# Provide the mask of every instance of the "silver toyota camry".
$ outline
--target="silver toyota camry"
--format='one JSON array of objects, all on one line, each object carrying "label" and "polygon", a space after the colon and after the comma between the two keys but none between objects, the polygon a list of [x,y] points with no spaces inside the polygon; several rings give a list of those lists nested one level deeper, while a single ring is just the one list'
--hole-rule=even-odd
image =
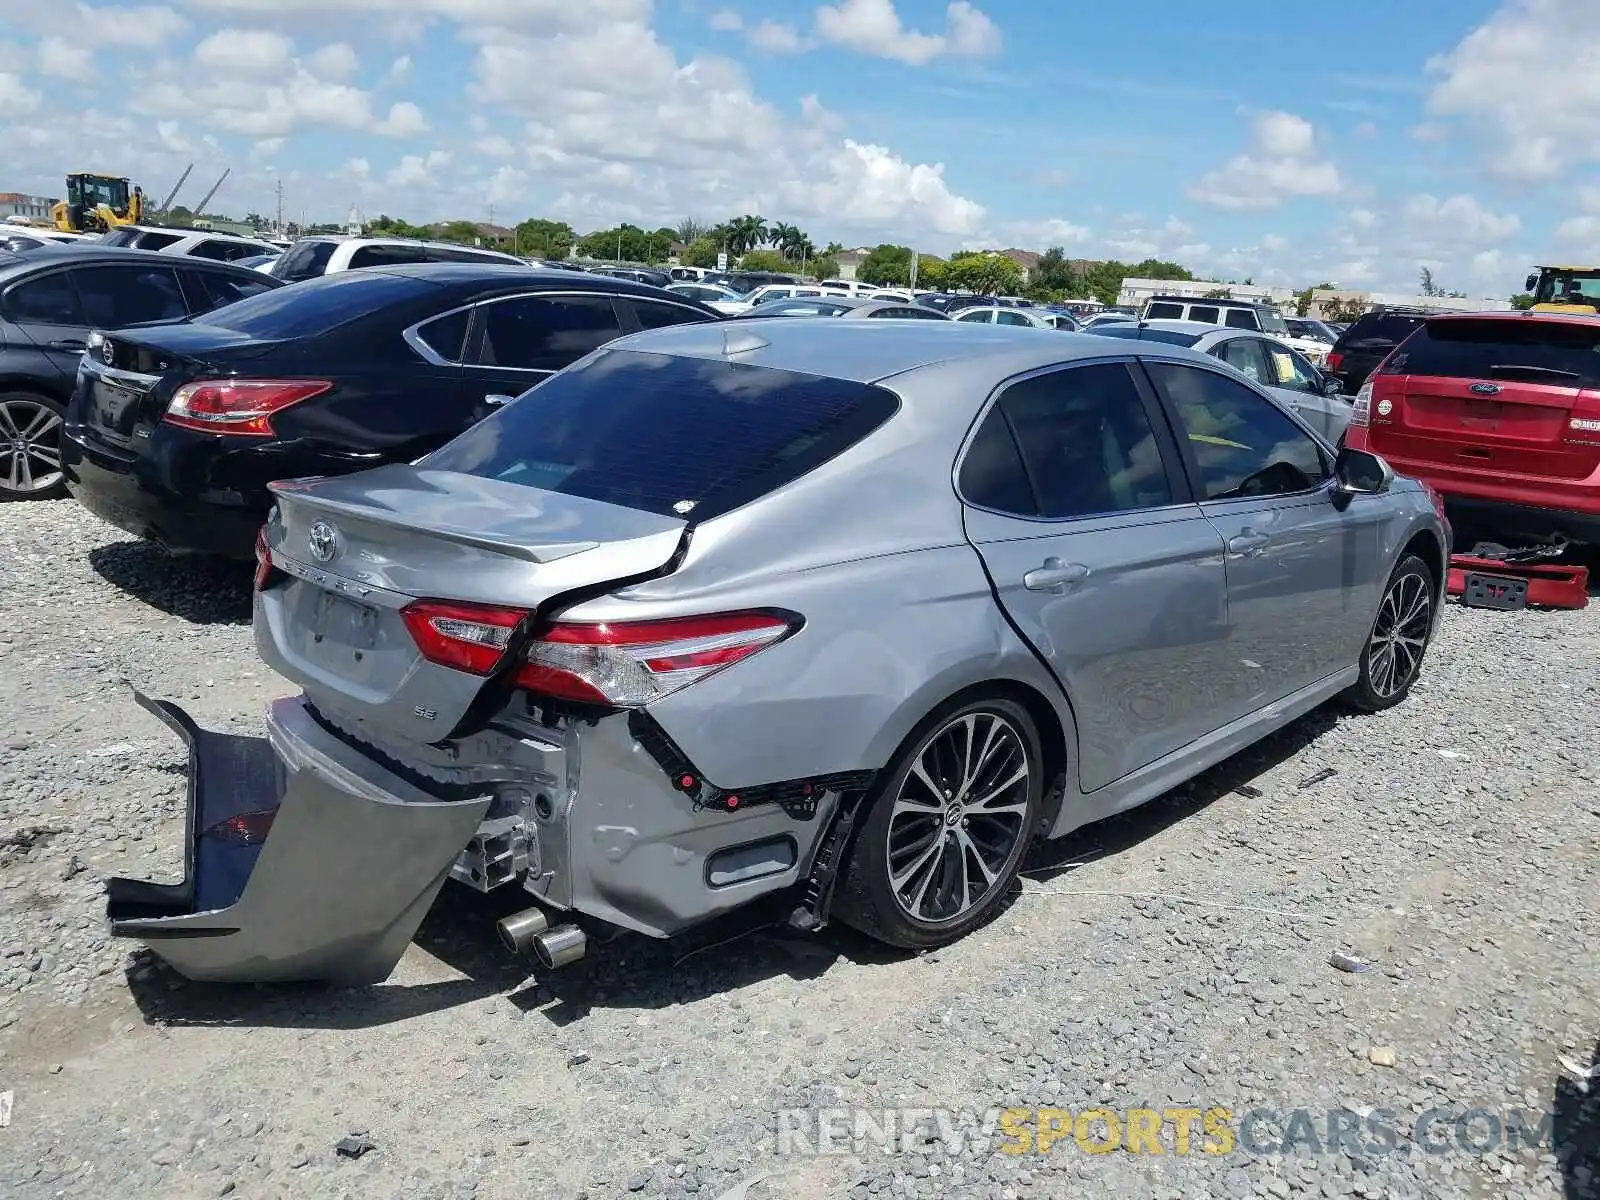
[{"label": "silver toyota camry", "polygon": [[500,932],[550,968],[578,959],[597,928],[664,936],[777,892],[800,930],[839,919],[899,947],[931,947],[964,935],[996,912],[1029,845],[1144,802],[1336,696],[1369,711],[1400,703],[1417,678],[1438,613],[1449,535],[1437,496],[1363,451],[1336,451],[1285,405],[1211,357],[1169,344],[956,323],[764,319],[662,329],[617,341],[553,376],[425,460],[351,476],[283,482],[260,546],[254,624],[262,657],[304,691],[271,707],[266,740],[201,731],[175,706],[147,702],[192,748],[186,875],[180,885],[114,880],[108,901],[114,933],[144,939],[184,973],[206,979],[366,981],[386,976],[444,881],[522,895]]}]

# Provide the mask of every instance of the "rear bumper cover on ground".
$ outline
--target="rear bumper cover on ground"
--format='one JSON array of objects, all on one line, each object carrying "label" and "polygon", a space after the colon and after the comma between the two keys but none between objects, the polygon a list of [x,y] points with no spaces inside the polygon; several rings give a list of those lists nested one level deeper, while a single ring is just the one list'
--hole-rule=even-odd
[{"label": "rear bumper cover on ground", "polygon": [[[115,877],[107,882],[107,913],[112,935],[140,939],[182,974],[194,980],[241,982],[323,981],[358,985],[384,980],[403,953],[456,859],[484,815],[489,796],[447,803],[396,780],[380,790],[364,779],[358,754],[323,736],[299,700],[278,700],[269,713],[267,739],[205,732],[175,706],[137,696],[138,701],[184,739],[190,754],[183,880],[174,886]],[[222,838],[211,832],[231,816],[272,812],[269,836]]]}]

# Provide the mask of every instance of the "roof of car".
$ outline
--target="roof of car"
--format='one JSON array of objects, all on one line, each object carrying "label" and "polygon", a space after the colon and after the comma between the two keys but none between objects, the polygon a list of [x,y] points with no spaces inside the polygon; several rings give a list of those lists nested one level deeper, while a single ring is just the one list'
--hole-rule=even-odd
[{"label": "roof of car", "polygon": [[1149,302],[1163,302],[1183,304],[1198,304],[1208,306],[1224,306],[1256,309],[1271,308],[1272,306],[1263,302],[1236,299],[1171,295],[1153,295],[1148,298]]},{"label": "roof of car", "polygon": [[[388,275],[421,279],[442,286],[490,286],[498,283],[515,290],[578,290],[592,292],[601,291],[644,298],[663,298],[665,289],[613,276],[485,261],[484,262],[410,263],[361,268],[358,273],[364,275],[381,272]],[[688,297],[673,293],[671,301],[694,308],[699,303]],[[701,307],[709,317],[721,317],[713,310]]]},{"label": "roof of car", "polygon": [[1600,322],[1600,314],[1525,311],[1458,312],[1438,313],[1428,316],[1428,322],[1468,319],[1475,321],[1544,322],[1593,326]]},{"label": "roof of car", "polygon": [[172,269],[218,269],[268,278],[249,268],[242,268],[232,263],[200,258],[186,258],[152,251],[77,243],[48,243],[22,252],[0,252],[0,278],[20,273],[24,270],[49,265],[82,265],[92,263],[125,263],[144,264]]},{"label": "roof of car", "polygon": [[[1060,335],[1042,336],[1036,328],[959,322],[819,320],[813,317],[729,319],[711,324],[679,325],[632,335],[611,344],[620,349],[729,361],[865,383],[944,363],[981,364],[994,379],[1068,360],[1125,357],[1129,349],[1112,339]],[[1181,348],[1153,343],[1139,353],[1202,362],[1212,361]]]}]

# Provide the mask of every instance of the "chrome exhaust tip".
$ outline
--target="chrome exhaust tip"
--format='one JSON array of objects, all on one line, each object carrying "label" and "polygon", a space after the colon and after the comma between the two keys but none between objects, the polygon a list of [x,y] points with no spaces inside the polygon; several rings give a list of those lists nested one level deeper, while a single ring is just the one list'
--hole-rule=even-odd
[{"label": "chrome exhaust tip", "polygon": [[532,907],[502,919],[496,923],[497,932],[507,948],[515,954],[526,954],[531,949],[535,938],[546,932],[549,926],[548,917],[543,909]]},{"label": "chrome exhaust tip", "polygon": [[533,953],[541,966],[549,971],[573,964],[585,956],[587,948],[587,939],[583,930],[576,926],[568,924],[538,934],[532,938]]}]

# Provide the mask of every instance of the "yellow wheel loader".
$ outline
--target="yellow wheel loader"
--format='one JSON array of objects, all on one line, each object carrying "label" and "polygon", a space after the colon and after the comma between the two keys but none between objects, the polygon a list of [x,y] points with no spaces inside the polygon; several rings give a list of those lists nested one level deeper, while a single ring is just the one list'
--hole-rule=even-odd
[{"label": "yellow wheel loader", "polygon": [[138,186],[132,186],[127,178],[90,173],[77,173],[66,176],[66,199],[53,206],[52,218],[57,229],[63,232],[106,232],[115,227],[139,223],[143,212],[143,192]]},{"label": "yellow wheel loader", "polygon": [[1568,266],[1541,266],[1528,276],[1525,287],[1535,297],[1532,311],[1594,316],[1600,314],[1600,267]]}]

